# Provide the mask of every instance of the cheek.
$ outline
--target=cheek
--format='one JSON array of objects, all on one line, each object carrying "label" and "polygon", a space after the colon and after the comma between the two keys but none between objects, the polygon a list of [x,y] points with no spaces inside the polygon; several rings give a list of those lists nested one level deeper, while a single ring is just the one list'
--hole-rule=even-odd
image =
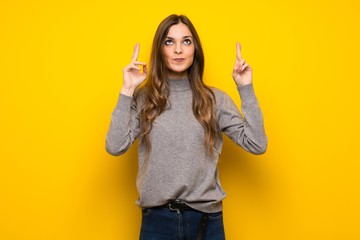
[{"label": "cheek", "polygon": [[165,48],[164,47],[162,53],[165,59],[167,59],[169,56],[169,49]]},{"label": "cheek", "polygon": [[190,55],[192,60],[190,61],[193,62],[195,53],[194,49],[192,49],[189,54]]},{"label": "cheek", "polygon": [[163,55],[164,61],[166,64],[167,65],[168,65],[170,57],[169,56],[168,51],[164,50],[163,51]]},{"label": "cheek", "polygon": [[193,46],[192,48],[189,48],[188,51],[188,55],[194,57],[195,50]]}]

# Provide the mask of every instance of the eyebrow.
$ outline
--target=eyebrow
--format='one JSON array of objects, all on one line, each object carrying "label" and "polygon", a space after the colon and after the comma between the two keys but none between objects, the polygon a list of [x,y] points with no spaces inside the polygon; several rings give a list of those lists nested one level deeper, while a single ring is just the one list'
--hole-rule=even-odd
[{"label": "eyebrow", "polygon": [[[193,37],[189,35],[190,36],[184,36],[182,37],[183,39],[188,38],[193,38]],[[167,36],[166,38],[173,40],[175,39],[172,37]]]}]

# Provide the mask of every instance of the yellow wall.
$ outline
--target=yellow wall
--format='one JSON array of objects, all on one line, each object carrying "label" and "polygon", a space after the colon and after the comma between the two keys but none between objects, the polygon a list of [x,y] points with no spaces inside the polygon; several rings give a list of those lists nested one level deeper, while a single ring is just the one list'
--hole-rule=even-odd
[{"label": "yellow wall", "polygon": [[154,32],[159,22],[171,13],[187,14],[198,29],[206,56],[205,82],[228,92],[239,105],[239,99],[230,73],[235,59],[235,41],[241,41],[244,57],[254,69],[254,86],[264,114],[269,143],[267,154],[253,157],[226,139],[220,165],[222,183],[228,195],[223,204],[227,239],[257,240],[272,239],[298,240],[325,239],[360,239],[359,216],[360,212],[359,163],[359,98],[360,64],[359,3],[353,0],[293,1],[222,1],[214,3],[210,1],[130,1],[125,2],[112,0],[86,1],[3,0],[0,4],[0,130],[1,134],[0,201],[0,239],[55,239],[137,239],[140,223],[140,212],[134,203],[137,197],[135,182],[137,167],[135,146],[122,157],[113,157],[104,152],[105,136],[122,82],[122,68],[130,61],[134,43],[141,42],[140,60],[147,62]]}]

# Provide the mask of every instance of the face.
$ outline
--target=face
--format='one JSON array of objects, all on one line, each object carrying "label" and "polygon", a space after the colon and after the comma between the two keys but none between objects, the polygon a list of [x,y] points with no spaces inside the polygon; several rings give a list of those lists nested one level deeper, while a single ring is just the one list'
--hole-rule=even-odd
[{"label": "face", "polygon": [[175,79],[183,78],[187,76],[187,72],[188,68],[192,65],[194,58],[195,47],[194,46],[192,34],[186,25],[182,23],[179,23],[170,27],[168,34],[164,41],[163,46],[163,53],[166,65],[168,70],[167,77]]}]

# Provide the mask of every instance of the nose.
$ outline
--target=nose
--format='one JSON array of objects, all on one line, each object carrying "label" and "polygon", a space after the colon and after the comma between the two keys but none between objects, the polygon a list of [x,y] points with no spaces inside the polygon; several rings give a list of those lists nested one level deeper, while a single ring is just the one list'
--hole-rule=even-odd
[{"label": "nose", "polygon": [[176,44],[175,47],[175,53],[178,54],[182,53],[182,49],[181,44]]}]

